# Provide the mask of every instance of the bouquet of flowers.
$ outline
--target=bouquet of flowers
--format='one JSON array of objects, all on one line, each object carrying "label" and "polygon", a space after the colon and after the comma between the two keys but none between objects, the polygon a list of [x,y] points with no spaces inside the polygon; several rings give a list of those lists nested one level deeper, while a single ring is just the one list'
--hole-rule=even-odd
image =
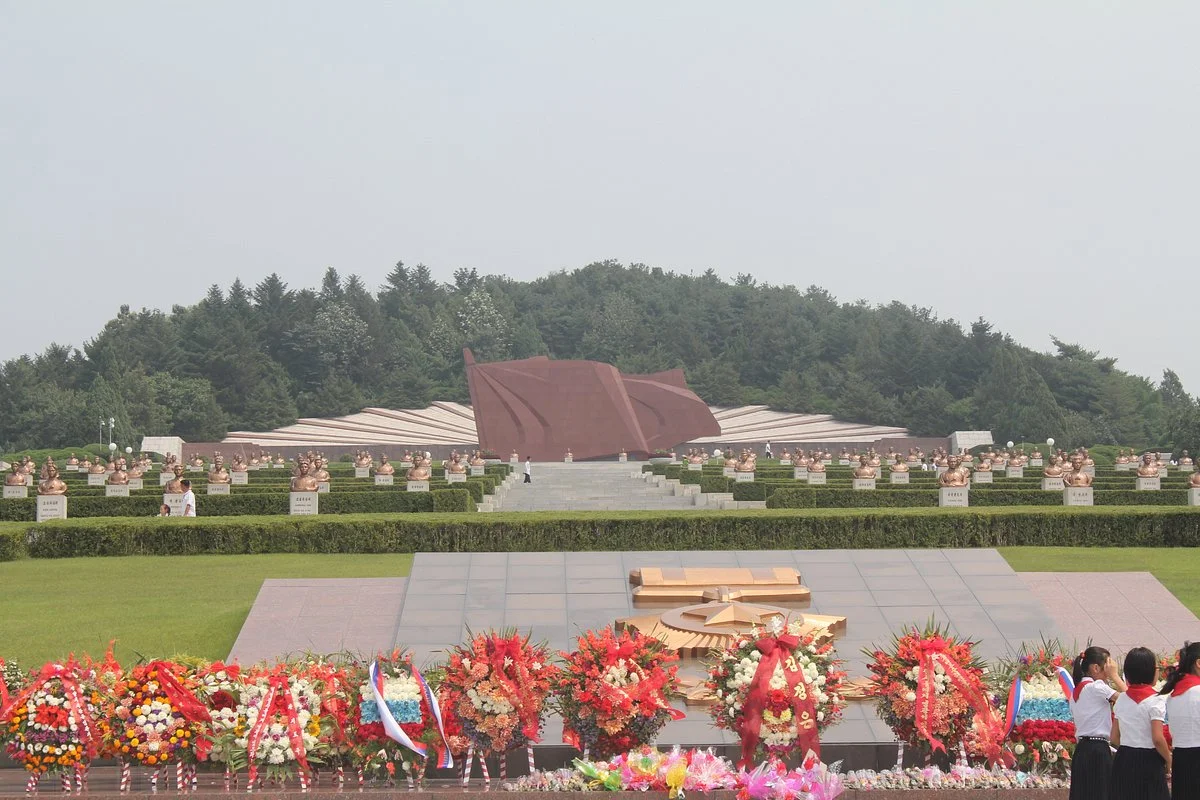
[{"label": "bouquet of flowers", "polygon": [[[449,766],[454,761],[449,756],[450,746],[443,732],[440,714],[433,713],[436,696],[422,674],[413,666],[410,655],[395,650],[388,655],[378,657],[375,662],[376,685],[372,685],[370,670],[363,668],[354,673],[357,694],[350,719],[356,733],[353,754],[356,763],[366,770],[385,770],[389,776],[394,776],[395,760],[399,760],[404,771],[422,777],[426,759],[432,755],[441,766]],[[388,714],[409,741],[398,748],[386,729],[383,714]],[[383,700],[385,708],[380,709],[376,694]]]},{"label": "bouquet of flowers", "polygon": [[539,741],[547,701],[557,676],[558,669],[550,663],[551,655],[544,645],[535,645],[515,632],[489,633],[475,635],[471,641],[452,650],[444,672],[448,706],[461,723],[463,733],[473,750],[482,756],[504,753]]},{"label": "bouquet of flowers", "polygon": [[913,628],[895,637],[888,649],[866,649],[871,680],[870,694],[878,698],[877,713],[891,728],[901,742],[926,754],[969,745],[993,761],[1000,759],[1005,730],[992,705],[992,699],[984,680],[985,667],[973,652],[974,642],[960,640],[931,621],[922,629]]},{"label": "bouquet of flowers", "polygon": [[714,652],[715,659],[708,669],[708,685],[717,699],[710,709],[717,727],[734,731],[741,739],[743,755],[740,765],[746,767],[759,760],[762,752],[783,757],[794,751],[820,753],[819,734],[839,719],[846,704],[842,692],[845,675],[830,638],[805,631],[802,621],[774,617],[768,629],[754,628],[749,635],[735,636],[724,650]]},{"label": "bouquet of flowers", "polygon": [[229,665],[219,661],[202,665],[195,673],[196,693],[208,710],[211,722],[210,735],[195,742],[197,759],[229,764],[238,739],[244,738],[246,733],[246,722],[245,709],[241,706],[242,684],[241,666],[235,664]]},{"label": "bouquet of flowers", "polygon": [[1009,735],[1018,768],[1027,772],[1043,772],[1065,776],[1068,771],[1075,746],[1075,724],[1069,721],[1028,719],[1018,724]]},{"label": "bouquet of flowers", "polygon": [[738,775],[739,795],[740,800],[832,800],[842,794],[844,790],[841,775],[815,760],[807,760],[800,769],[791,770],[774,755],[750,772]]},{"label": "bouquet of flowers", "polygon": [[93,690],[83,669],[73,659],[64,664],[46,664],[23,691],[12,694],[0,710],[0,733],[9,756],[33,776],[54,773],[66,775],[96,756],[100,742],[98,722],[99,711],[93,702]]},{"label": "bouquet of flowers", "polygon": [[322,754],[322,764],[335,769],[336,779],[343,782],[345,766],[353,763],[356,740],[356,731],[352,717],[353,706],[357,701],[359,686],[356,669],[348,667],[331,659],[311,656],[293,666],[293,677],[308,681],[320,699],[318,747]]},{"label": "bouquet of flowers", "polygon": [[708,792],[721,789],[734,789],[738,784],[738,775],[727,760],[714,755],[711,751],[683,751],[677,747],[666,754],[646,745],[606,760],[577,759],[574,763],[576,771],[585,779],[587,788],[597,788],[610,791],[667,791],[673,799],[688,791]]},{"label": "bouquet of flowers", "polygon": [[183,666],[165,661],[155,661],[133,668],[122,682],[116,687],[114,717],[110,723],[110,747],[122,760],[133,759],[143,766],[156,767],[175,762],[195,763],[196,759],[195,744],[210,720],[209,710],[194,696]]},{"label": "bouquet of flowers", "polygon": [[586,632],[578,637],[576,652],[560,654],[567,662],[555,681],[558,709],[564,721],[564,742],[602,758],[625,752],[637,746],[651,743],[667,720],[684,716],[670,706],[667,697],[676,691],[677,656],[665,650],[659,640],[635,631],[616,634],[610,627],[597,632]]},{"label": "bouquet of flowers", "polygon": [[1009,731],[1008,739],[1018,767],[1028,771],[1039,770],[1066,774],[1075,745],[1075,729],[1066,695],[1058,674],[1060,669],[1069,669],[1071,659],[1057,640],[1048,640],[1035,649],[1023,645],[1015,660],[1003,664],[999,674],[1008,688],[1008,703],[1006,727]]},{"label": "bouquet of flowers", "polygon": [[270,668],[252,670],[242,681],[239,702],[232,714],[214,714],[214,730],[223,731],[214,737],[213,753],[223,752],[228,767],[235,771],[249,766],[249,784],[253,786],[261,767],[271,779],[284,780],[298,773],[303,788],[307,786],[310,759],[316,761],[322,752],[320,737],[322,705],[317,689],[312,680],[302,674],[293,675],[291,665],[279,664]]}]

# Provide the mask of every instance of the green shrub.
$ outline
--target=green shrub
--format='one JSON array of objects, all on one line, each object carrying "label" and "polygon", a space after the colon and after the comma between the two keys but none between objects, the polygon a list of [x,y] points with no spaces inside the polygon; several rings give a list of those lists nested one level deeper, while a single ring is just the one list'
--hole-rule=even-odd
[{"label": "green shrub", "polygon": [[[1140,546],[1179,547],[1200,545],[1200,510],[1187,508],[1113,507],[1103,508],[837,509],[707,512],[658,512],[530,514],[355,514],[308,517],[268,516],[180,519],[77,519],[39,524],[0,523],[3,558],[157,554],[296,552],[362,553],[379,552],[478,552],[630,550],[885,548],[1035,546]],[[457,495],[460,506],[469,497],[463,490],[446,490]]]},{"label": "green shrub", "polygon": [[723,474],[712,475],[704,473],[700,483],[702,493],[728,493],[732,491],[731,487],[734,483],[734,479],[725,477]]},{"label": "green shrub", "polygon": [[[470,480],[451,490],[448,483],[432,482],[430,492],[408,492],[403,488],[391,487],[391,491],[347,491],[320,494],[318,507],[321,514],[376,513],[408,513],[433,511],[437,504],[436,497],[445,492],[460,493],[468,498],[465,506],[457,499],[449,500],[445,510],[474,510],[473,502],[483,502],[483,485],[479,479]],[[197,495],[197,514],[206,517],[264,515],[288,515],[289,501],[288,492],[242,492],[229,495]],[[161,493],[143,493],[127,498],[96,496],[68,497],[68,514],[70,518],[110,517],[157,517],[161,501]],[[36,497],[0,501],[0,521],[32,522],[36,517]]]},{"label": "green shrub", "polygon": [[767,499],[768,495],[768,484],[756,482],[745,482],[739,483],[734,481],[732,491],[734,500],[739,501],[762,501]]},{"label": "green shrub", "polygon": [[446,490],[432,491],[428,494],[433,495],[433,510],[437,512],[467,512],[475,510],[474,502],[483,502],[474,500],[472,494],[460,489],[448,489]]}]

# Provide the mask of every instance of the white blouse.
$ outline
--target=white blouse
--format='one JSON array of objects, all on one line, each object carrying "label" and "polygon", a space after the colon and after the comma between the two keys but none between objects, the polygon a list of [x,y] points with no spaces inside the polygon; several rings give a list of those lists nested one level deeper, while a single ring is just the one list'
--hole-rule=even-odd
[{"label": "white blouse", "polygon": [[1087,737],[1101,737],[1108,740],[1111,733],[1112,708],[1108,700],[1117,692],[1105,682],[1084,678],[1084,686],[1077,701],[1072,700],[1070,704],[1076,727],[1077,740]]},{"label": "white blouse", "polygon": [[1200,686],[1190,689],[1178,696],[1166,696],[1166,707],[1174,748],[1200,748]]},{"label": "white blouse", "polygon": [[1151,733],[1151,720],[1163,722],[1166,716],[1166,698],[1159,695],[1153,695],[1138,703],[1125,694],[1120,694],[1114,706],[1113,713],[1120,726],[1120,746],[1134,748],[1151,749],[1155,747]]}]

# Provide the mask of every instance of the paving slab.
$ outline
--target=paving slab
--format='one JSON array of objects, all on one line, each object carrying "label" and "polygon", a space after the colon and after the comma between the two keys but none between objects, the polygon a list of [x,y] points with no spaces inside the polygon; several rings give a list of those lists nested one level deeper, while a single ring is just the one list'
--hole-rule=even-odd
[{"label": "paving slab", "polygon": [[1088,640],[1122,654],[1132,647],[1144,646],[1161,653],[1172,652],[1188,641],[1200,640],[1200,619],[1177,599],[1149,572],[1067,573],[1018,573],[1030,595],[1038,600],[1062,632],[1066,646],[1083,646]]}]

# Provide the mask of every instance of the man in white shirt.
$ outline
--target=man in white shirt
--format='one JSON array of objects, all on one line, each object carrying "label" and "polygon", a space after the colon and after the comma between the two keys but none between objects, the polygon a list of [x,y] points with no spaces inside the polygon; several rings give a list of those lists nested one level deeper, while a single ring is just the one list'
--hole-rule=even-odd
[{"label": "man in white shirt", "polygon": [[530,458],[528,455],[524,467],[524,478],[523,482],[527,484],[531,484],[531,463]]},{"label": "man in white shirt", "polygon": [[183,480],[181,484],[184,490],[182,500],[184,517],[196,517],[196,499],[191,487],[191,480]]}]

